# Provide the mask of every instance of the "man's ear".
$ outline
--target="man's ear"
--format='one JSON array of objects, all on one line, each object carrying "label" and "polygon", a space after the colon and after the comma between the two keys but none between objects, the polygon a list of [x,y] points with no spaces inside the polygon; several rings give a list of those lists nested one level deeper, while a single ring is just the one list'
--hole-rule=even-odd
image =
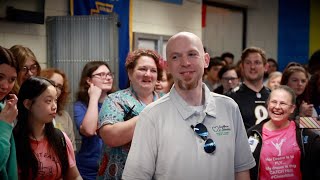
[{"label": "man's ear", "polygon": [[208,68],[210,61],[210,55],[207,53],[205,53],[204,56],[205,64],[204,68]]},{"label": "man's ear", "polygon": [[28,99],[25,99],[23,102],[23,104],[26,109],[30,110],[32,103],[32,101]]}]

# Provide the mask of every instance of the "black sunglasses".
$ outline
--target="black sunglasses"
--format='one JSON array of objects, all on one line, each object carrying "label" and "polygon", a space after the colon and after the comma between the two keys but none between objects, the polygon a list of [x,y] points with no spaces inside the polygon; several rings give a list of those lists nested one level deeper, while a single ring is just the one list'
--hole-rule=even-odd
[{"label": "black sunglasses", "polygon": [[214,153],[216,149],[216,145],[214,141],[211,139],[209,138],[208,140],[208,134],[209,134],[207,129],[206,126],[201,123],[199,123],[195,126],[191,125],[191,127],[195,133],[196,132],[205,142],[204,147],[205,152],[208,153]]}]

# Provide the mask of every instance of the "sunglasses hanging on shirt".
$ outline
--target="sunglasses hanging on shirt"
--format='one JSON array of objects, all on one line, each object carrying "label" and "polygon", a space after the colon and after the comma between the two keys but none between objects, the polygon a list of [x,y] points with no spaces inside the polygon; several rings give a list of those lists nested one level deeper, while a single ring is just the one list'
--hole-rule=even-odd
[{"label": "sunglasses hanging on shirt", "polygon": [[201,123],[199,123],[195,126],[191,125],[191,127],[193,130],[193,131],[197,133],[197,135],[201,137],[205,142],[204,147],[204,151],[207,153],[214,153],[216,149],[216,145],[214,141],[210,138],[208,138],[208,134],[209,134],[207,129],[205,125]]}]

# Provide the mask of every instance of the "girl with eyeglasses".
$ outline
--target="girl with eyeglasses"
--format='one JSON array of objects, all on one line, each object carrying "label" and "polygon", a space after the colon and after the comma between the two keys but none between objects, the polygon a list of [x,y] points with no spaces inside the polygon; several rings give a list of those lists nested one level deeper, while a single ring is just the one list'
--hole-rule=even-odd
[{"label": "girl with eyeglasses", "polygon": [[10,49],[12,52],[19,65],[19,70],[18,75],[17,82],[14,88],[14,93],[16,93],[17,94],[22,83],[27,79],[33,76],[37,76],[40,75],[41,68],[38,62],[36,57],[30,48],[20,45],[15,45],[10,48]]},{"label": "girl with eyeglasses", "polygon": [[17,118],[18,120],[13,132],[17,148],[17,158],[19,173],[19,179],[33,179],[37,180],[44,179],[48,180],[61,179],[82,179],[76,166],[74,152],[71,142],[67,135],[59,130],[54,128],[52,121],[56,115],[57,106],[56,102],[57,98],[57,93],[56,89],[51,81],[40,77],[31,77],[22,83],[18,96],[18,104],[17,104],[19,112]]},{"label": "girl with eyeglasses", "polygon": [[287,86],[281,85],[272,90],[267,102],[267,107],[270,119],[265,120],[249,129],[247,133],[248,134],[250,147],[256,162],[256,166],[250,170],[251,180],[268,180],[272,179],[295,180],[309,180],[320,179],[319,168],[320,170],[320,158],[319,154],[320,150],[320,136],[314,129],[300,129],[298,123],[290,119],[290,116],[296,107],[295,105],[296,97],[294,90]]},{"label": "girl with eyeglasses", "polygon": [[61,71],[55,68],[49,68],[41,71],[40,76],[48,79],[54,82],[55,87],[56,87],[58,99],[57,100],[57,114],[55,118],[54,119],[54,126],[67,134],[71,141],[74,149],[76,151],[75,135],[74,132],[73,125],[73,121],[69,114],[64,108],[68,100],[70,92],[69,91],[69,87],[67,78],[64,72]]},{"label": "girl with eyeglasses", "polygon": [[16,95],[10,93],[14,86],[17,76],[18,68],[19,70],[18,64],[10,50],[7,49],[0,46],[0,179],[5,180],[17,180],[18,178],[17,164],[16,153],[16,148],[14,139],[12,134],[13,126],[12,127],[13,122],[16,118],[18,112],[16,104],[18,99],[17,99]]},{"label": "girl with eyeglasses", "polygon": [[81,147],[76,156],[77,164],[80,173],[84,179],[91,180],[95,180],[97,175],[98,169],[98,162],[101,152],[102,145],[102,141],[96,133],[97,129],[98,119],[98,114],[101,108],[103,101],[107,97],[109,93],[113,92],[113,75],[107,63],[102,61],[92,61],[87,63],[84,67],[82,71],[79,87],[76,99],[77,100],[74,105],[74,119],[82,139]]}]

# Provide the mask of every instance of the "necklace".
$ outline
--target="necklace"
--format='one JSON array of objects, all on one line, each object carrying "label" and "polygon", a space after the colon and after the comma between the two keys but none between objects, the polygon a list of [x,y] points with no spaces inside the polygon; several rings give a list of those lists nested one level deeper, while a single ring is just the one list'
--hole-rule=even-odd
[{"label": "necklace", "polygon": [[[131,86],[130,88],[132,93],[143,107],[144,107],[148,104],[146,104],[142,101],[140,100],[137,94]],[[152,102],[154,102],[157,98],[156,94],[154,93],[156,92],[152,92],[153,96],[153,98]]]}]

